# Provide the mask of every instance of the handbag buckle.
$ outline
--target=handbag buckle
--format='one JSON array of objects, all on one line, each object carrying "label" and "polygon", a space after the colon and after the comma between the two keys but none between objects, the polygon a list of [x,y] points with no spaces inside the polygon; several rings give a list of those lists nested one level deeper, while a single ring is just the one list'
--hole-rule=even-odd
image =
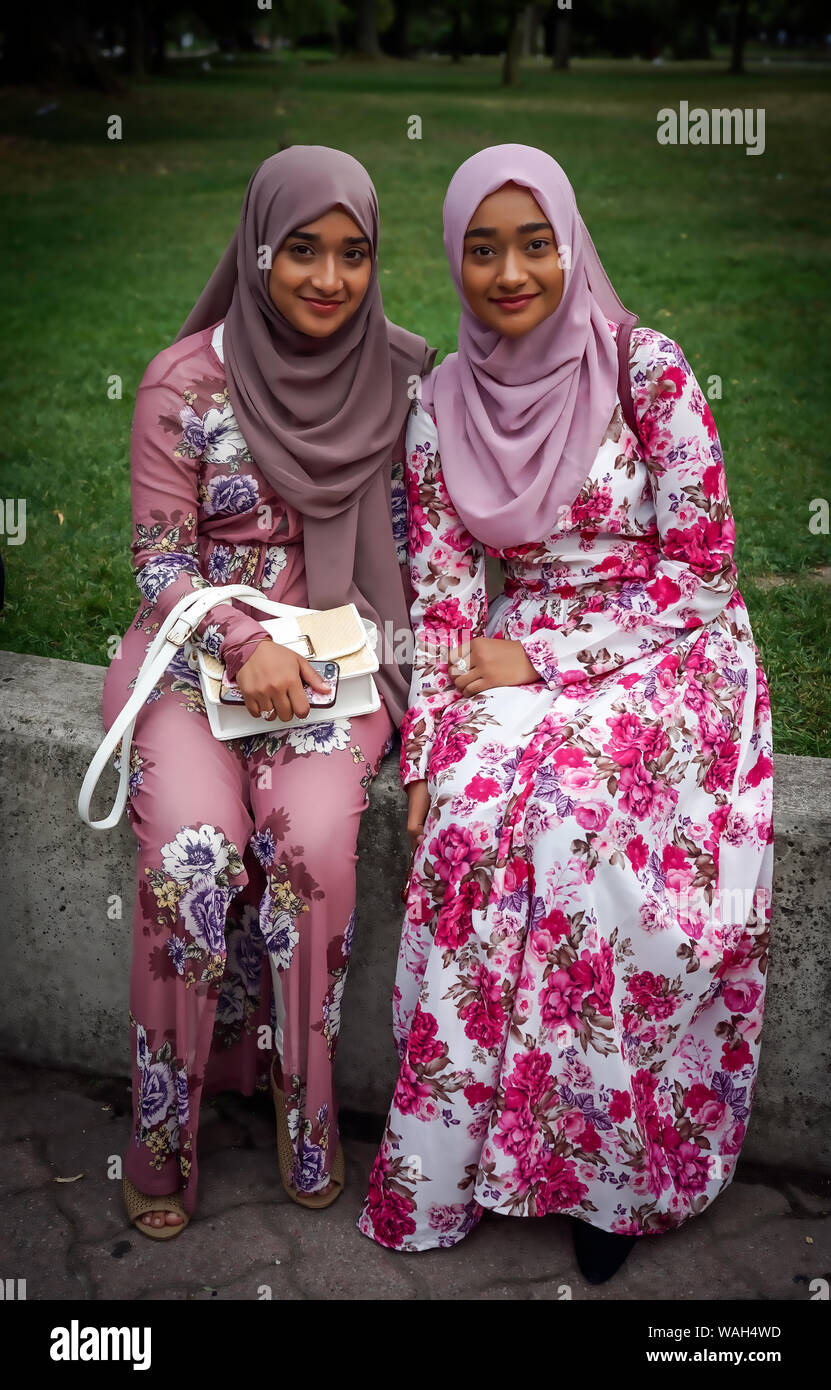
[{"label": "handbag buckle", "polygon": [[303,639],[306,641],[308,650],[306,655],[313,657],[316,655],[313,641],[307,633],[299,633],[297,640]]},{"label": "handbag buckle", "polygon": [[[188,623],[185,617],[180,617],[173,625],[169,631],[165,634],[166,640],[178,646],[180,646],[191,637],[194,630],[193,625]],[[180,632],[183,625],[184,627],[184,633]]]}]

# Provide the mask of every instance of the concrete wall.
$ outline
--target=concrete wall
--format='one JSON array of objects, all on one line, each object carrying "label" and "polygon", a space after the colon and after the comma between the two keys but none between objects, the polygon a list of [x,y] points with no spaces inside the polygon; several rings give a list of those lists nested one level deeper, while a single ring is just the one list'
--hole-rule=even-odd
[{"label": "concrete wall", "polygon": [[[128,1076],[127,988],[134,893],[135,837],[125,818],[115,831],[93,832],[78,817],[75,803],[84,773],[102,735],[98,712],[105,668],[0,652],[0,885],[0,1055]],[[831,760],[779,756],[775,772],[775,868],[770,978],[756,1098],[742,1157],[756,1162],[831,1174],[831,1100],[827,1091],[831,1050],[831,997],[828,962],[831,951]],[[394,750],[371,789],[371,803],[361,823],[357,924],[335,1072],[341,1105],[384,1115],[399,1068],[391,1031],[391,993],[403,907],[399,895],[409,858],[405,811]],[[92,814],[100,817],[111,805],[117,779],[111,767],[100,782]],[[108,920],[107,905],[110,894],[122,895],[122,920]]]}]

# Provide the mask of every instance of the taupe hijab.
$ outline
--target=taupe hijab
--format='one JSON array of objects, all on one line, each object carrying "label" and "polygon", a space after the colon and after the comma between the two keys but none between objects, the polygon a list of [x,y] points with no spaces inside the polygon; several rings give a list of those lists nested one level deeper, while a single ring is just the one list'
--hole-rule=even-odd
[{"label": "taupe hijab", "polygon": [[[394,661],[392,646],[384,643],[385,623],[394,643],[411,625],[393,538],[390,487],[391,451],[407,410],[408,380],[430,370],[435,353],[422,338],[385,319],[378,277],[379,210],[375,189],[363,166],[348,154],[327,147],[298,145],[266,158],[250,179],[236,231],[176,341],[225,319],[223,348],[229,396],[239,427],[257,466],[278,495],[303,515],[306,581],[310,607],[325,608],[353,601],[361,615],[378,624],[380,669],[374,677],[397,727],[407,707],[411,667]],[[272,302],[268,289],[270,269],[262,267],[264,245],[275,254],[289,233],[337,206],[344,208],[371,242],[372,274],[365,296],[351,318],[327,338],[316,338],[293,327]]]}]

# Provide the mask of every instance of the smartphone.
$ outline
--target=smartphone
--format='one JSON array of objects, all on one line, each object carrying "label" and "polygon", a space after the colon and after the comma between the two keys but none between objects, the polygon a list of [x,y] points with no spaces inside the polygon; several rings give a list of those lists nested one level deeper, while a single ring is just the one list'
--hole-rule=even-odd
[{"label": "smartphone", "polygon": [[245,697],[236,682],[230,679],[227,674],[227,671],[223,671],[220,692],[220,702],[227,704],[244,704]]},{"label": "smartphone", "polygon": [[[316,672],[331,687],[328,693],[314,691],[305,681],[302,687],[310,705],[320,708],[329,708],[335,703],[339,678],[339,664],[335,661],[310,660],[310,664]],[[236,682],[229,678],[224,670],[220,690],[220,702],[233,705],[244,704],[245,697]]]},{"label": "smartphone", "polygon": [[309,664],[320,677],[324,681],[330,686],[330,694],[314,691],[305,681],[302,687],[310,705],[319,708],[328,708],[335,704],[339,678],[339,666],[337,662],[332,660],[309,660]]}]

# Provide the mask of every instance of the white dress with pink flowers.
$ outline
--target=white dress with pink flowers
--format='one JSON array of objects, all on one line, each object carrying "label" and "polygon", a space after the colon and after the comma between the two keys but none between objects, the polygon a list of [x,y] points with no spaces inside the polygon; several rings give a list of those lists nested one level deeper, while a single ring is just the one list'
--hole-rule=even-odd
[{"label": "white dress with pink flowers", "polygon": [[[617,407],[588,478],[555,534],[541,542],[499,551],[481,545],[464,528],[445,489],[435,422],[417,402],[408,425],[406,471],[416,660],[400,755],[403,782],[426,778],[431,804],[412,872],[394,995],[394,1030],[402,1066],[357,1226],[382,1245],[411,1252],[456,1244],[488,1210],[522,1216],[569,1213],[607,1231],[650,1235],[676,1228],[707,1207],[732,1179],[753,1101],[764,1007],[773,863],[771,726],[767,684],[737,581],[732,554],[734,531],[718,435],[707,402],[678,344],[650,328],[636,328],[629,347],[639,444]],[[462,631],[519,640],[541,679],[462,698],[448,673],[445,648]],[[501,559],[506,593],[487,614],[485,553]]]}]

